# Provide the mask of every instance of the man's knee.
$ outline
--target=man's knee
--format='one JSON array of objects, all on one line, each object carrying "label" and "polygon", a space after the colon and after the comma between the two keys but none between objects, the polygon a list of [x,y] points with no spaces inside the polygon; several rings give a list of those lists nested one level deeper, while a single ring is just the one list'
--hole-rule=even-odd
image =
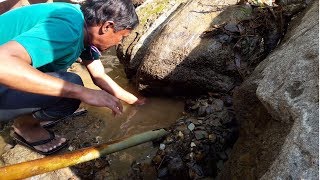
[{"label": "man's knee", "polygon": [[71,82],[79,85],[84,86],[84,84],[80,76],[77,74],[70,72],[65,72],[69,74],[68,75],[67,74],[66,79],[63,79],[69,82]]},{"label": "man's knee", "polygon": [[62,71],[58,72],[46,73],[48,74],[55,77],[62,79],[69,82],[74,83],[79,85],[84,86],[84,84],[80,76],[77,74],[70,72],[63,72]]}]

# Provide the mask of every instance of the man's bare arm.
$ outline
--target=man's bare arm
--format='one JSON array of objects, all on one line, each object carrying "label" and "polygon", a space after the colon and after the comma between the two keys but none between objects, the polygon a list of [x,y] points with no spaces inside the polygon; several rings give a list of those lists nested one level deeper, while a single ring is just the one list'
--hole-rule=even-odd
[{"label": "man's bare arm", "polygon": [[83,63],[87,68],[89,72],[94,83],[102,89],[106,91],[129,104],[134,104],[139,103],[139,99],[135,96],[121,87],[115,82],[105,73],[104,68],[101,61],[99,60],[95,60],[93,61],[83,61]]},{"label": "man's bare arm", "polygon": [[10,88],[22,91],[39,94],[51,96],[55,96],[78,99],[86,103],[91,105],[104,107],[109,107],[114,113],[119,114],[122,110],[122,106],[118,99],[103,91],[95,90],[86,88],[82,86],[65,81],[61,79],[53,77],[39,71],[31,66],[31,59],[28,53],[23,46],[18,43],[14,41],[11,41],[1,46],[0,47],[0,84],[4,85]]},{"label": "man's bare arm", "polygon": [[22,91],[33,93],[46,95],[53,96],[59,96],[63,97],[80,99],[79,95],[81,90],[81,86],[66,82],[62,80],[48,75],[39,71],[31,66],[31,59],[29,55],[22,45],[14,41],[11,41],[6,44],[0,47],[0,83],[10,88]]}]

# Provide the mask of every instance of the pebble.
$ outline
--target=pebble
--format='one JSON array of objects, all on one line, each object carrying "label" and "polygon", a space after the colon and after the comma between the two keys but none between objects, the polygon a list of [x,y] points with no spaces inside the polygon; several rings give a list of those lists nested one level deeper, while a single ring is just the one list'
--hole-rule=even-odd
[{"label": "pebble", "polygon": [[194,153],[192,151],[189,155],[189,156],[192,160],[194,157]]},{"label": "pebble", "polygon": [[73,151],[75,148],[73,146],[69,146],[68,149],[69,151]]},{"label": "pebble", "polygon": [[198,102],[197,102],[190,108],[193,110],[195,110],[199,108],[200,103]]},{"label": "pebble", "polygon": [[159,148],[160,150],[164,150],[166,146],[164,146],[166,145],[161,143]]},{"label": "pebble", "polygon": [[196,144],[193,142],[191,142],[190,146],[192,147],[196,147]]},{"label": "pebble", "polygon": [[198,140],[203,139],[208,137],[208,133],[205,131],[199,130],[194,132],[195,134],[196,139]]},{"label": "pebble", "polygon": [[101,136],[96,136],[95,139],[96,143],[100,144],[99,143],[101,142],[102,138]]},{"label": "pebble", "polygon": [[161,178],[167,176],[169,171],[168,172],[168,168],[164,167],[164,168],[159,169],[158,173],[158,177]]},{"label": "pebble", "polygon": [[198,111],[198,115],[200,116],[204,116],[206,113],[207,106],[201,106]]},{"label": "pebble", "polygon": [[184,136],[182,132],[180,130],[178,134],[178,135],[180,138],[184,138]]},{"label": "pebble", "polygon": [[[164,142],[165,144],[169,144],[173,142],[174,141],[173,138],[172,139],[169,135],[165,140]],[[181,131],[180,130],[180,132],[181,132]]]},{"label": "pebble", "polygon": [[188,126],[188,128],[191,132],[192,131],[195,129],[195,125],[192,123],[191,122]]},{"label": "pebble", "polygon": [[209,133],[208,138],[211,142],[215,142],[217,137],[216,136],[215,134],[210,134]]}]

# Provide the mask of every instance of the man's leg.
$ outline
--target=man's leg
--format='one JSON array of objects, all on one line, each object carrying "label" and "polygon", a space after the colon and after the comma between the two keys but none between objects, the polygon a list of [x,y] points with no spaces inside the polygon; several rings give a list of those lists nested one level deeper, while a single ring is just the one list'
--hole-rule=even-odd
[{"label": "man's leg", "polygon": [[[10,117],[15,117],[24,114],[33,112],[33,116],[26,116],[20,117],[16,119],[13,126],[16,133],[23,137],[26,141],[30,142],[34,142],[47,139],[50,137],[49,132],[40,126],[40,120],[54,120],[71,114],[79,107],[80,101],[75,99],[46,96],[22,92],[9,89],[2,87],[0,90],[0,118],[6,120]],[[39,150],[45,152],[49,151],[59,146],[64,143],[67,139],[57,136],[56,135],[55,139],[45,144],[33,147]],[[77,75],[73,73],[65,72],[57,72],[55,73],[48,73],[48,74],[65,80],[71,82],[81,85],[83,85],[81,78]]]}]

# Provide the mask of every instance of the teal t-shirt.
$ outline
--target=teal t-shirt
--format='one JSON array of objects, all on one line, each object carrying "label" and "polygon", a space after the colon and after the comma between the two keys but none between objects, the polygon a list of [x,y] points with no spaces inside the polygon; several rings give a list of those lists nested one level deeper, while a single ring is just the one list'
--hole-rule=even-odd
[{"label": "teal t-shirt", "polygon": [[65,69],[73,63],[80,55],[84,49],[83,40],[84,36],[83,32],[84,18],[79,5],[64,3],[45,3],[41,4],[37,4],[23,7],[12,10],[0,15],[0,46],[10,41],[15,41],[22,45],[26,49],[30,56],[32,61],[32,66],[44,72],[51,72]]}]

